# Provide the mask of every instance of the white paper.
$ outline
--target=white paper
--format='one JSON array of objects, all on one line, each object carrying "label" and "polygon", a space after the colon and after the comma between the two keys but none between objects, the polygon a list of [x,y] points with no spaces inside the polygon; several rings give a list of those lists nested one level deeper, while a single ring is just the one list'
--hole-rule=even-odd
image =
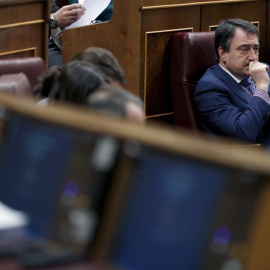
[{"label": "white paper", "polygon": [[111,0],[84,0],[83,7],[87,8],[85,13],[80,19],[69,26],[64,29],[66,29],[73,28],[81,26],[90,25],[91,21],[95,20],[105,9],[109,4]]},{"label": "white paper", "polygon": [[18,211],[12,209],[0,202],[0,230],[7,229],[9,229],[19,227],[26,225],[29,221],[28,217],[22,212]]}]

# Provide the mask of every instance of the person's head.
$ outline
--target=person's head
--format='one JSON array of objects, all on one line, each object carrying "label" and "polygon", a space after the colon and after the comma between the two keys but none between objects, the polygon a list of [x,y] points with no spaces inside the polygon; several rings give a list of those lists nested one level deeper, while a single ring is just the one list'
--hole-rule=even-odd
[{"label": "person's head", "polygon": [[101,113],[104,113],[110,116],[125,118],[138,123],[144,123],[143,104],[140,98],[134,95],[123,88],[114,86],[105,82],[102,76],[86,62],[76,61],[71,61],[60,69],[51,80],[53,80],[52,87],[49,96],[49,101],[57,100],[62,102],[66,102],[79,104],[90,109],[93,109]]},{"label": "person's head", "polygon": [[105,83],[101,75],[93,69],[86,63],[81,62],[77,61],[73,61],[64,66],[61,70],[58,76],[54,77],[54,83],[51,91],[49,97],[51,99],[80,104],[86,104],[88,96],[92,93],[98,88]]},{"label": "person's head", "polygon": [[140,98],[130,93],[123,88],[121,88],[106,84],[102,86],[98,89],[93,94],[89,95],[87,102],[90,108],[94,109],[108,115],[113,116],[129,119],[133,122],[140,123],[144,123],[143,103]]},{"label": "person's head", "polygon": [[104,80],[111,84],[119,85],[120,86],[124,86],[126,82],[125,76],[123,71],[118,61],[114,55],[109,51],[103,48],[97,47],[90,47],[86,49],[85,50],[78,53],[69,61],[71,62],[76,61],[80,61],[85,62],[92,66],[98,72],[103,76]]},{"label": "person's head", "polygon": [[232,73],[235,77],[239,79],[243,79],[250,76],[249,71],[249,63],[252,61],[258,60],[259,50],[259,35],[257,27],[249,22],[241,19],[229,19],[221,22],[217,28],[215,34],[215,46],[216,54],[220,64]]},{"label": "person's head", "polygon": [[52,67],[48,69],[48,70],[42,78],[39,78],[39,80],[37,84],[34,89],[34,96],[41,97],[48,97],[54,83],[54,79],[59,76],[61,69],[61,67],[59,66],[52,66]]}]

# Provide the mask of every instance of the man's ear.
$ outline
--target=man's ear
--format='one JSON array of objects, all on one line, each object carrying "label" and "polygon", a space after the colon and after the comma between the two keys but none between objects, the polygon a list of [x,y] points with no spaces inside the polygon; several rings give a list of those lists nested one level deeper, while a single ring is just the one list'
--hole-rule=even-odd
[{"label": "man's ear", "polygon": [[218,50],[219,56],[222,62],[226,63],[227,58],[227,54],[226,53],[222,48],[223,47],[219,47]]}]

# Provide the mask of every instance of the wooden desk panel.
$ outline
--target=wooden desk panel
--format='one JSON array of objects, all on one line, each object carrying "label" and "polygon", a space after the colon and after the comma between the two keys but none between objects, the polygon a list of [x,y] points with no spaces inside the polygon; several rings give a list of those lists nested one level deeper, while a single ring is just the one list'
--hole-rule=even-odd
[{"label": "wooden desk panel", "polygon": [[173,110],[170,91],[170,37],[172,33],[179,31],[200,31],[200,6],[195,6],[193,7],[177,8],[142,10],[141,37],[141,53],[140,80],[141,89],[140,95],[143,99],[145,103],[145,116],[150,119],[157,118],[163,118],[170,115],[173,116]]},{"label": "wooden desk panel", "polygon": [[[143,0],[143,9],[154,9],[158,8],[158,9],[162,8],[166,8],[181,7],[195,5],[199,5],[202,3],[206,3],[210,1],[208,0],[199,0],[201,1],[193,0],[175,0],[171,1],[165,0]],[[219,1],[221,0],[216,0]]]},{"label": "wooden desk panel", "polygon": [[25,1],[7,0],[5,1],[0,1],[0,58],[20,57],[29,56],[39,56],[43,58],[46,63],[47,61],[48,32],[49,4],[50,4],[49,0],[31,0]]},{"label": "wooden desk panel", "polygon": [[114,8],[113,19],[109,22],[66,30],[63,34],[62,40],[63,52],[63,59],[65,63],[76,53],[90,46],[96,46],[105,48],[111,51],[116,56],[124,70],[128,80],[127,88],[134,93],[138,93],[139,87],[139,72],[140,50],[139,46],[140,42],[139,30],[140,22],[140,17],[139,10],[140,6],[138,0],[132,1],[118,0],[114,2]]}]

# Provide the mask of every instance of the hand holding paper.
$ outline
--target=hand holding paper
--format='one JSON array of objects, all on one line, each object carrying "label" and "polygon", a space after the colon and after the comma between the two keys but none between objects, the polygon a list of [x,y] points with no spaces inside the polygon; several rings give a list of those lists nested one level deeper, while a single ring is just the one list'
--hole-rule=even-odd
[{"label": "hand holding paper", "polygon": [[66,27],[79,20],[84,14],[86,10],[85,9],[82,5],[78,4],[71,4],[73,5],[68,5],[64,6],[61,8],[55,13],[54,12],[54,17],[57,22],[58,27],[59,27],[62,29]]},{"label": "hand holding paper", "polygon": [[109,4],[110,2],[110,0],[85,0],[83,4],[83,6],[86,10],[84,15],[77,21],[71,24],[70,26],[66,27],[66,29],[73,28],[81,26],[90,25],[91,21],[95,20],[105,9]]}]

